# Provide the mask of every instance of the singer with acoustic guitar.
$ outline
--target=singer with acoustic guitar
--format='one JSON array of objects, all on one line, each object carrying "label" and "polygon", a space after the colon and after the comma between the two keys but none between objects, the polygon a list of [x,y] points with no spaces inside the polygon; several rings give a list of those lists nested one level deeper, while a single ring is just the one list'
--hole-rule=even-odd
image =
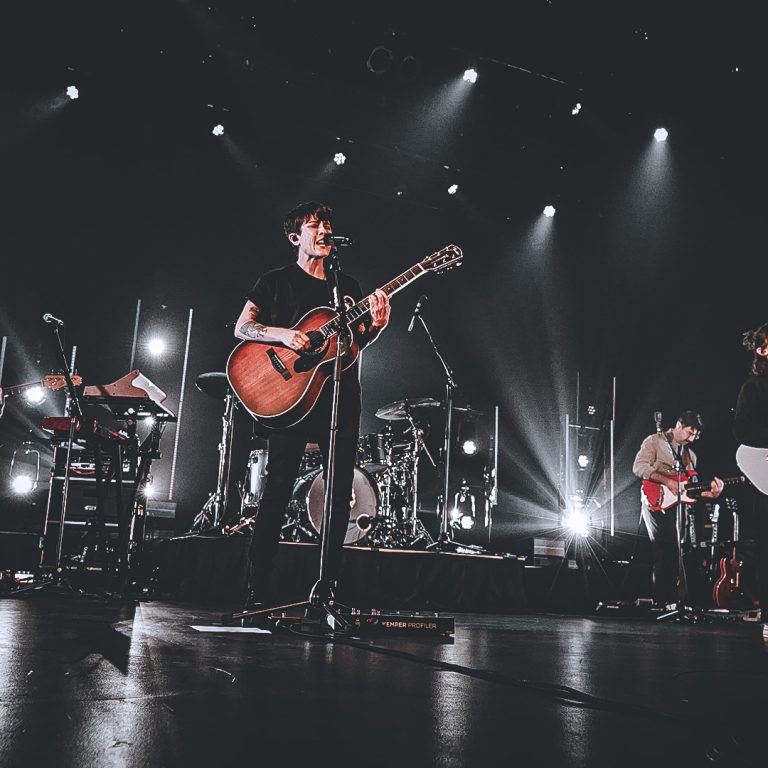
[{"label": "singer with acoustic guitar", "polygon": [[759,589],[758,597],[760,602],[763,639],[768,641],[768,479],[768,381],[768,322],[756,329],[743,333],[743,344],[752,354],[751,374],[741,386],[734,415],[733,431],[737,441],[741,444],[737,457],[740,467],[753,483],[754,523]]},{"label": "singer with acoustic guitar", "polygon": [[[248,294],[235,326],[236,339],[260,345],[286,379],[301,380],[295,370],[291,370],[277,357],[280,349],[311,352],[313,339],[297,325],[304,315],[316,308],[334,306],[331,281],[326,273],[327,260],[338,237],[333,236],[333,215],[331,209],[317,202],[299,204],[285,216],[283,227],[285,235],[295,251],[294,263],[263,273]],[[294,416],[271,431],[269,436],[266,480],[254,524],[249,556],[248,591],[244,608],[251,609],[270,601],[270,575],[286,508],[290,500],[306,444],[315,442],[320,448],[323,466],[327,469],[333,382],[315,384],[316,376],[308,386],[322,386],[316,400],[310,399],[309,413],[300,417]],[[341,372],[333,496],[329,537],[327,579],[332,584],[338,577],[343,545],[348,526],[361,410],[361,393],[358,357]],[[361,350],[375,340],[389,321],[390,306],[387,294],[379,289],[370,295],[366,313],[350,325],[352,346]],[[340,271],[340,286],[347,308],[356,305],[363,296],[358,280]],[[233,383],[233,375],[243,373],[231,364],[228,373],[236,393],[240,388]],[[257,394],[270,398],[271,392],[264,391]]]},{"label": "singer with acoustic guitar", "polygon": [[[691,483],[696,483],[696,456],[689,445],[699,437],[702,427],[702,417],[695,411],[687,410],[680,415],[674,427],[665,431],[661,427],[661,413],[656,414],[657,431],[644,439],[634,461],[633,473],[643,480],[641,491],[642,516],[651,544],[653,564],[652,569],[654,600],[661,605],[677,604],[686,595],[685,576],[682,561],[681,541],[677,528],[678,517],[677,500],[679,470],[681,485],[682,519],[686,521],[690,506],[695,500],[690,494]],[[723,492],[724,484],[720,478],[713,478],[706,491],[699,488],[700,495],[709,498],[716,498]],[[663,501],[671,495],[675,501],[670,505]]]}]

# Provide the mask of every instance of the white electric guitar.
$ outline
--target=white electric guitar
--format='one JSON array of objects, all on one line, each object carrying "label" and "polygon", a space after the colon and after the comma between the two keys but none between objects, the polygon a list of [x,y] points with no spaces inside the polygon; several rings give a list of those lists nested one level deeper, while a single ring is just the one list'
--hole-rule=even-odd
[{"label": "white electric guitar", "polygon": [[768,495],[768,449],[755,447],[744,445],[740,445],[736,453],[736,461],[739,468],[754,486],[762,493]]}]

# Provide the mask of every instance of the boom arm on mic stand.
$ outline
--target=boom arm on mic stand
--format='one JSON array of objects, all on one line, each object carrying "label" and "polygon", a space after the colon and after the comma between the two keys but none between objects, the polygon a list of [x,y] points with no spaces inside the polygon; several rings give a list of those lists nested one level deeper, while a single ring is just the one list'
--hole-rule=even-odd
[{"label": "boom arm on mic stand", "polygon": [[407,331],[412,332],[415,322],[416,318],[420,317],[423,305],[428,301],[428,297],[425,295],[421,295],[418,300],[413,312]]}]

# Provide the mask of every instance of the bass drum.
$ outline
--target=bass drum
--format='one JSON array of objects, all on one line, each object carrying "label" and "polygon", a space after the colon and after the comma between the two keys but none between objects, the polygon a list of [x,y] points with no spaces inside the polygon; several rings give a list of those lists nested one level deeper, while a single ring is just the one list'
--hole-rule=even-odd
[{"label": "bass drum", "polygon": [[[361,514],[376,516],[379,499],[377,486],[369,474],[356,466],[354,473],[352,496],[347,533],[344,540],[344,545],[355,544],[368,534],[357,526],[356,521]],[[293,499],[305,506],[310,524],[320,535],[323,516],[325,487],[321,468],[299,479],[294,487]]]}]

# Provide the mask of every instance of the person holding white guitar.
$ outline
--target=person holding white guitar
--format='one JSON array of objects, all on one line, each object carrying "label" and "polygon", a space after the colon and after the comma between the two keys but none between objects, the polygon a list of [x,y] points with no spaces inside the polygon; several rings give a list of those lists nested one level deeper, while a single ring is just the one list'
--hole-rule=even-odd
[{"label": "person holding white guitar", "polygon": [[[641,496],[642,515],[652,547],[654,600],[662,605],[675,604],[685,595],[684,571],[682,565],[681,539],[677,530],[677,504],[667,506],[656,500],[650,490],[655,486],[657,490],[668,489],[677,499],[678,487],[678,466],[681,471],[681,490],[685,491],[685,486],[695,475],[697,458],[689,445],[699,437],[703,425],[700,413],[687,409],[679,416],[674,427],[665,431],[661,430],[661,414],[657,413],[657,431],[644,439],[634,461],[633,473],[644,481]],[[715,499],[723,492],[724,482],[717,477],[712,480],[708,489],[699,495]],[[684,520],[692,499],[683,496]]]},{"label": "person holding white guitar", "polygon": [[753,353],[751,375],[741,386],[734,415],[733,430],[735,438],[741,445],[737,454],[737,461],[741,470],[748,476],[753,486],[754,514],[754,537],[756,545],[757,566],[763,635],[764,640],[768,641],[768,497],[766,493],[768,482],[768,414],[768,322],[755,329],[743,333],[743,345]]}]

